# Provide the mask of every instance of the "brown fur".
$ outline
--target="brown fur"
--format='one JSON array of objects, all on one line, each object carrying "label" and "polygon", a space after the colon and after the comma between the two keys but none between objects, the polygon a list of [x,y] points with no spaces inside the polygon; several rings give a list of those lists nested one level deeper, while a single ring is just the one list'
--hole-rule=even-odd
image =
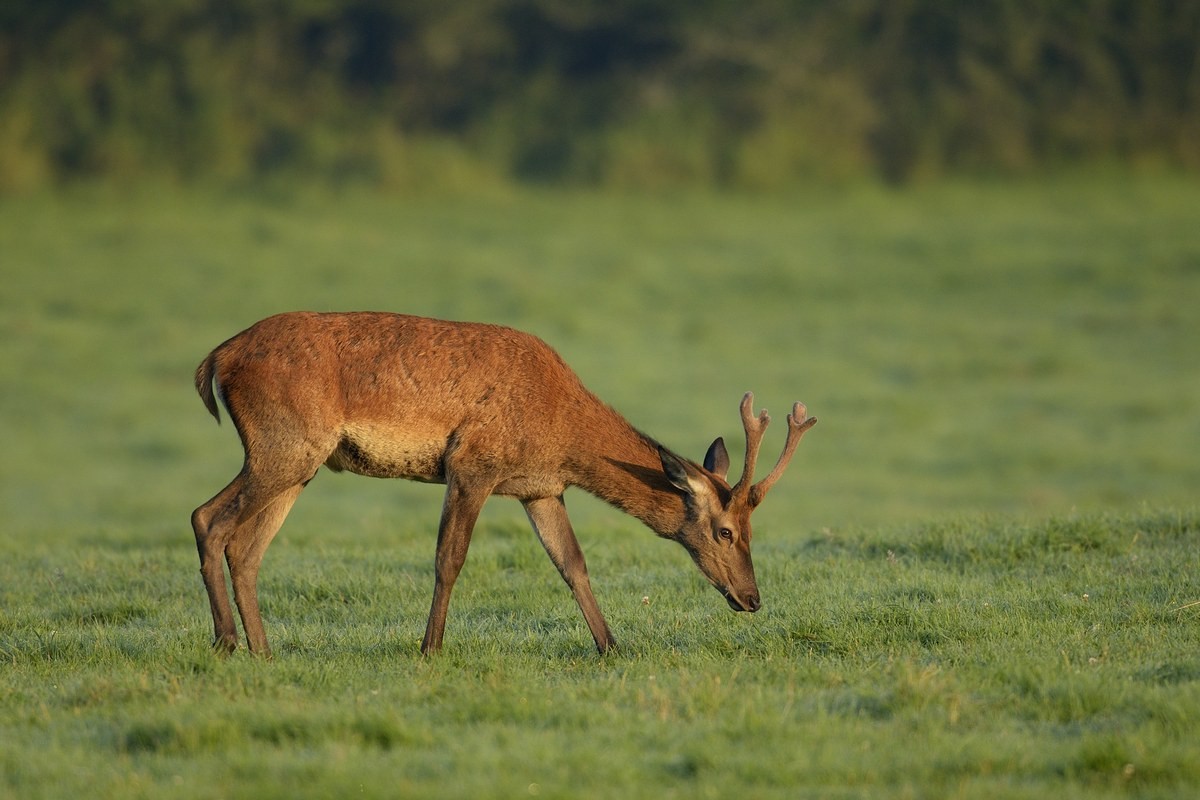
[{"label": "brown fur", "polygon": [[748,394],[741,405],[748,443],[746,467],[737,487],[725,482],[728,459],[722,440],[714,441],[703,467],[674,455],[638,431],[585,388],[572,370],[540,338],[505,327],[381,313],[293,313],[268,317],[214,349],[196,369],[196,387],[207,409],[219,422],[218,396],[238,430],[246,453],[243,468],[229,485],[191,516],[219,649],[234,650],[237,636],[221,558],[225,557],[250,651],[270,654],[257,602],[256,581],[263,554],[301,490],[323,464],[335,471],[446,484],[447,490],[438,534],[434,596],[421,651],[428,653],[441,647],[451,590],[464,561],[475,521],[486,498],[495,493],[522,501],[536,533],[575,596],[601,653],[615,642],[593,596],[584,560],[561,498],[567,486],[578,486],[640,519],[660,535],[680,542],[735,610],[757,610],[760,603],[750,555],[750,512],[781,472],[804,431],[815,422],[798,403],[789,419],[788,445],[770,477],[751,487],[753,462],[767,417],[752,418]]}]

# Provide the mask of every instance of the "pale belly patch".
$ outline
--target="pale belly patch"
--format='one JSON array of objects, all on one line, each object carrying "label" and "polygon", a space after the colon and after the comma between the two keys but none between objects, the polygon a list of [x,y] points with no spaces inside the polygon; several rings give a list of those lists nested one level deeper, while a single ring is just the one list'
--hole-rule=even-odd
[{"label": "pale belly patch", "polygon": [[444,482],[445,474],[443,462],[444,442],[424,440],[407,440],[365,431],[349,431],[344,434],[337,447],[325,462],[327,467],[334,471],[348,471],[369,477],[398,478],[429,482]]}]

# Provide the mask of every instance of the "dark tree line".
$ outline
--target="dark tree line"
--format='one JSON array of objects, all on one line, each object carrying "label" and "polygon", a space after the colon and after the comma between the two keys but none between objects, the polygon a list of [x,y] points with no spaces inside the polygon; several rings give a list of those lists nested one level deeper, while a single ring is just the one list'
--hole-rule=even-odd
[{"label": "dark tree line", "polygon": [[449,174],[597,185],[773,185],[874,175],[895,182],[954,172],[1017,172],[1100,161],[1143,162],[1194,170],[1200,167],[1200,4],[1189,0],[792,0],[460,0],[9,0],[0,6],[0,190],[80,178],[166,174],[186,179],[242,180],[277,173],[394,184],[443,180]]}]

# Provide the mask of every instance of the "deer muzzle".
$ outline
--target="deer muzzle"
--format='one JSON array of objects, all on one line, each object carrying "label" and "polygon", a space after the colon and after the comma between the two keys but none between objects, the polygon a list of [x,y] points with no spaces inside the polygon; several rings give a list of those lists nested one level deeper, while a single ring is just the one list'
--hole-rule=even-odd
[{"label": "deer muzzle", "polygon": [[720,588],[721,591],[731,609],[737,612],[757,612],[761,607],[761,601],[758,593],[756,589],[737,594],[727,588]]}]

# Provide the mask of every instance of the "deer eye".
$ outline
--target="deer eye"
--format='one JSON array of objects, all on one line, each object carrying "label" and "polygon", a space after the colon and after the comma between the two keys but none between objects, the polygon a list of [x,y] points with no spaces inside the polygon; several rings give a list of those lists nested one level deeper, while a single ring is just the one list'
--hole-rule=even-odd
[{"label": "deer eye", "polygon": [[722,540],[729,542],[733,540],[734,535],[732,530],[727,527],[723,527],[719,529],[718,534]]}]

